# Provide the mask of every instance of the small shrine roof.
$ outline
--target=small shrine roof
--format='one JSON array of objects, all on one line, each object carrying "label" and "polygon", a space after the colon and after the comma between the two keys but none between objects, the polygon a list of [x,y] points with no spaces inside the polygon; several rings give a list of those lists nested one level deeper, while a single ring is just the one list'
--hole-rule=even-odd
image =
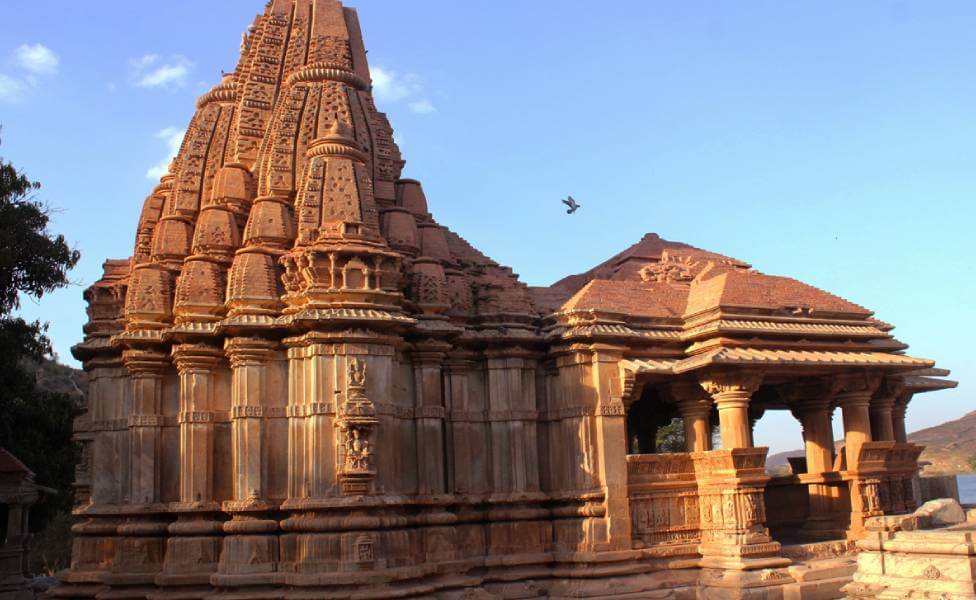
[{"label": "small shrine roof", "polygon": [[0,473],[19,473],[28,477],[33,477],[34,473],[16,457],[4,448],[0,448]]}]

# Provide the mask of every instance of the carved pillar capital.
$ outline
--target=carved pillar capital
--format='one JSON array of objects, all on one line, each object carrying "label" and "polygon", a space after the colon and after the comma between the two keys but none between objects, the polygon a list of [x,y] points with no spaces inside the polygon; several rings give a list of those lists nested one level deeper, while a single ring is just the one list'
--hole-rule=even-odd
[{"label": "carved pillar capital", "polygon": [[762,372],[741,370],[711,373],[700,376],[699,381],[702,388],[710,394],[719,412],[722,449],[747,448],[752,446],[751,425],[749,415],[749,404],[752,395],[762,383]]},{"label": "carved pillar capital", "polygon": [[833,376],[830,380],[832,389],[836,397],[837,404],[842,406],[849,405],[867,405],[875,392],[881,384],[882,377],[880,373],[870,372],[855,372]]},{"label": "carved pillar capital", "polygon": [[205,344],[180,344],[173,347],[171,353],[175,365],[180,375],[199,372],[208,373],[218,366],[224,360],[224,352],[216,347]]},{"label": "carved pillar capital", "polygon": [[128,371],[135,377],[162,377],[163,373],[170,363],[169,358],[164,352],[152,350],[145,350],[131,349],[123,352],[123,363]]},{"label": "carved pillar capital", "polygon": [[717,403],[721,400],[734,400],[743,397],[747,399],[758,389],[762,382],[763,375],[760,371],[738,370],[736,371],[724,371],[707,373],[699,376],[699,382],[701,386]]},{"label": "carved pillar capital", "polygon": [[777,391],[779,395],[788,406],[795,417],[802,422],[802,414],[810,412],[816,412],[829,411],[833,404],[836,391],[832,383],[821,379],[803,379],[787,383],[777,386]]},{"label": "carved pillar capital", "polygon": [[224,348],[233,368],[259,365],[263,364],[273,357],[273,353],[278,344],[273,341],[261,338],[243,337],[227,338]]},{"label": "carved pillar capital", "polygon": [[895,414],[903,416],[907,410],[907,407],[914,395],[914,392],[903,392],[897,396],[896,396],[893,410]]},{"label": "carved pillar capital", "polygon": [[447,358],[447,354],[442,348],[419,347],[410,352],[410,356],[415,366],[422,367],[438,367],[442,365]]},{"label": "carved pillar capital", "polygon": [[473,353],[461,352],[452,352],[445,358],[444,367],[449,373],[464,373],[470,371],[475,368],[477,355]]},{"label": "carved pillar capital", "polygon": [[711,396],[702,385],[693,380],[679,380],[671,382],[667,385],[667,391],[675,403],[704,401],[709,403]]}]

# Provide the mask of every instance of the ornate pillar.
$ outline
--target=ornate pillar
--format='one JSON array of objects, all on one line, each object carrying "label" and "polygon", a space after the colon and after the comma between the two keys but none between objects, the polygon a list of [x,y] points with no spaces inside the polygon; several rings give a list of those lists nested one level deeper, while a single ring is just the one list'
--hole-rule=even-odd
[{"label": "ornate pillar", "polygon": [[215,371],[223,361],[223,352],[219,349],[205,344],[183,344],[174,347],[172,353],[180,379],[180,503],[186,505],[209,503],[213,501],[214,396],[215,392]]},{"label": "ornate pillar", "polygon": [[684,424],[684,431],[686,443],[686,452],[702,452],[711,450],[711,427],[709,419],[711,413],[712,405],[710,398],[698,383],[691,381],[673,382],[670,386],[670,393],[675,402]]},{"label": "ornate pillar", "polygon": [[701,385],[710,396],[718,409],[722,449],[745,448],[752,447],[751,423],[749,413],[749,403],[752,395],[758,388],[762,379],[761,374],[753,372],[726,372],[706,375],[700,379]]},{"label": "ornate pillar", "polygon": [[[180,485],[179,502],[172,506],[179,512],[176,522],[169,524],[166,557],[162,572],[156,579],[157,584],[163,586],[195,586],[200,597],[209,592],[209,575],[217,570],[221,547],[222,523],[215,517],[220,508],[214,497],[214,411],[216,388],[216,371],[223,362],[224,352],[218,348],[204,344],[183,344],[173,347],[172,354],[180,379],[180,408],[179,413],[180,435]],[[182,592],[185,597],[192,592]]]},{"label": "ornate pillar", "polygon": [[225,344],[225,352],[229,359],[232,373],[231,388],[232,486],[233,500],[224,503],[223,509],[232,515],[232,520],[223,523],[225,537],[220,557],[219,574],[210,580],[216,585],[233,583],[239,575],[254,575],[275,572],[278,557],[277,522],[270,513],[277,506],[268,498],[266,449],[264,443],[264,397],[266,393],[267,377],[276,343],[265,339],[250,337],[229,338]]},{"label": "ornate pillar", "polygon": [[432,343],[419,343],[410,355],[413,362],[416,386],[416,416],[418,483],[418,494],[428,496],[446,493],[445,470],[445,441],[444,422],[445,416],[442,367],[449,345],[434,342]]},{"label": "ornate pillar", "polygon": [[130,374],[131,391],[131,406],[128,422],[130,463],[129,490],[127,504],[152,504],[159,501],[160,454],[161,432],[163,421],[161,410],[163,378],[165,370],[170,363],[165,353],[149,350],[126,350],[123,355],[123,361]]},{"label": "ornate pillar", "polygon": [[448,470],[450,474],[450,490],[457,494],[485,493],[489,490],[490,472],[488,468],[489,451],[485,431],[483,406],[473,407],[470,386],[470,373],[475,368],[474,355],[462,352],[454,352],[448,359],[446,364],[447,376],[445,387],[445,407],[449,411],[450,423],[448,446],[452,451],[448,456],[449,461]]},{"label": "ornate pillar", "polygon": [[705,374],[699,378],[700,385],[711,396],[719,411],[722,448],[708,452],[694,452],[692,457],[699,486],[699,509],[702,540],[702,567],[739,570],[768,568],[789,564],[789,560],[778,556],[780,544],[772,540],[766,527],[764,491],[769,478],[765,471],[766,448],[751,448],[749,410],[750,397],[760,386],[763,374],[753,371],[725,371]]},{"label": "ornate pillar", "polygon": [[234,338],[227,341],[225,348],[232,370],[231,414],[232,422],[232,442],[234,461],[233,491],[235,500],[242,500],[265,497],[267,474],[262,441],[264,414],[263,399],[269,362],[273,356],[274,342],[256,338]]},{"label": "ornate pillar", "polygon": [[165,372],[169,365],[168,355],[156,350],[130,349],[123,352],[123,362],[130,375],[131,395],[128,422],[129,446],[129,490],[121,508],[126,519],[116,528],[119,538],[109,575],[103,580],[110,585],[127,588],[127,592],[136,595],[152,590],[164,559],[167,524],[161,514],[165,510],[160,504],[161,436],[163,424],[162,405],[163,383]]},{"label": "ornate pillar", "polygon": [[845,453],[848,471],[856,470],[857,464],[857,458],[864,443],[872,441],[872,436],[869,410],[871,398],[880,383],[880,377],[876,375],[863,373],[856,373],[838,376],[834,381],[837,391],[836,404],[842,408],[845,436]]},{"label": "ornate pillar", "polygon": [[701,566],[705,568],[749,570],[783,566],[790,563],[789,559],[778,556],[781,545],[772,539],[765,525],[766,515],[764,493],[769,477],[765,472],[766,448],[731,448],[691,453],[698,487],[699,523],[701,530]]}]

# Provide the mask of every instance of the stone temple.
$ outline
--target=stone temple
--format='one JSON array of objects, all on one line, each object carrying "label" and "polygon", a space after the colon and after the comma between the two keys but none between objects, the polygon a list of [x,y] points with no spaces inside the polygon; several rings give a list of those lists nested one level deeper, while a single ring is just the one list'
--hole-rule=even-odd
[{"label": "stone temple", "polygon": [[[740,260],[649,235],[604,263],[545,288],[530,287],[434,219],[420,183],[400,177],[403,162],[387,118],[375,105],[357,13],[333,0],[271,0],[243,37],[238,67],[201,98],[177,158],[143,205],[131,258],[106,262],[104,277],[86,291],[90,320],[74,352],[90,375],[89,408],[75,426],[84,459],[78,469],[73,561],[55,595],[64,598],[132,599],[493,598],[821,598],[830,576],[804,577],[805,560],[852,549],[868,518],[914,510],[919,447],[906,441],[904,414],[913,395],[954,385],[930,360],[913,358],[869,310],[793,279],[763,274]],[[788,475],[770,477],[765,469],[766,448],[753,445],[753,423],[772,410],[788,410],[802,425],[806,455]],[[684,424],[685,452],[662,452],[655,433],[676,418]],[[843,415],[844,440],[833,440],[832,415]]]}]

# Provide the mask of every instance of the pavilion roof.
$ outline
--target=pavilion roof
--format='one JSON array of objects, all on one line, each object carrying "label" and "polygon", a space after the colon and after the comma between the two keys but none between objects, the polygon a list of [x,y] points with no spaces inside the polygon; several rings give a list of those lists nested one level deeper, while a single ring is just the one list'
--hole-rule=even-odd
[{"label": "pavilion roof", "polygon": [[820,368],[841,367],[858,367],[900,371],[926,368],[934,364],[931,360],[881,352],[862,352],[856,351],[844,352],[780,350],[757,348],[721,348],[690,357],[667,359],[647,358],[629,359],[624,362],[623,368],[636,374],[677,375],[710,366],[804,367]]},{"label": "pavilion roof", "polygon": [[676,373],[685,372],[709,365],[729,365],[742,366],[759,365],[801,367],[871,367],[904,370],[923,368],[934,365],[933,361],[904,355],[879,352],[866,352],[852,351],[848,352],[782,350],[751,348],[721,348],[716,350],[690,357],[679,362],[673,367]]}]

